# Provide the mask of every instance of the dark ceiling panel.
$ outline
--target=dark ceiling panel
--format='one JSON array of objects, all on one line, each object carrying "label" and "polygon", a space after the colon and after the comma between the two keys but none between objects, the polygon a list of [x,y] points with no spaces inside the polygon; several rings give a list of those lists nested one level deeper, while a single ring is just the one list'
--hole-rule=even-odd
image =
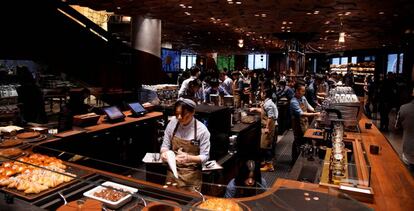
[{"label": "dark ceiling panel", "polygon": [[[266,51],[278,50],[283,42],[279,35],[283,33],[283,39],[297,38],[297,34],[311,34],[311,40],[308,35],[305,44],[322,51],[330,51],[375,48],[386,46],[398,46],[404,44],[404,38],[414,36],[411,31],[414,31],[414,0],[402,0],[398,1],[382,0],[373,1],[365,0],[342,0],[338,1],[326,0],[239,0],[240,4],[236,4],[237,0],[232,0],[233,4],[229,4],[227,0],[117,0],[113,1],[103,0],[67,0],[72,4],[78,4],[98,10],[112,11],[120,15],[128,15],[132,16],[139,15],[163,20],[163,41],[171,42],[175,48],[191,49],[197,51],[229,51],[240,50],[237,46],[237,40],[241,38],[245,40],[244,50],[249,50],[253,48]],[[343,31],[346,32],[346,44],[339,45],[337,40],[341,29],[341,21]],[[184,4],[187,8],[182,8],[179,4]],[[405,34],[408,28],[410,30],[409,35]],[[192,15],[187,15],[183,12],[188,12]]]}]

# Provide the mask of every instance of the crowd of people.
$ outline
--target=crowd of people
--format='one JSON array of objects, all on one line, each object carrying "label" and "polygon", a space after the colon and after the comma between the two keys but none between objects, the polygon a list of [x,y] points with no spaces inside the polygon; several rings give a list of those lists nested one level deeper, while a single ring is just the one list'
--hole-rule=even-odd
[{"label": "crowd of people", "polygon": [[[196,66],[189,71],[191,76],[185,79],[181,79],[182,83],[180,87],[179,96],[189,98],[198,103],[210,103],[210,94],[218,94],[222,96],[229,95],[233,96],[235,108],[249,108],[249,112],[257,112],[261,114],[262,120],[261,153],[262,157],[259,170],[263,171],[274,171],[273,163],[275,148],[277,141],[278,113],[278,103],[285,102],[289,105],[288,114],[284,120],[289,123],[288,128],[292,128],[294,136],[292,147],[291,164],[293,166],[300,153],[301,146],[305,144],[306,140],[303,136],[313,118],[321,114],[315,110],[328,95],[330,89],[340,86],[356,87],[353,74],[349,71],[345,75],[333,73],[329,74],[307,74],[303,77],[288,77],[282,72],[276,75],[269,71],[260,70],[250,71],[246,68],[240,71],[229,71],[225,69],[220,72],[216,71],[201,72]],[[398,111],[401,105],[411,100],[410,83],[403,78],[392,73],[388,73],[384,78],[381,74],[377,82],[372,75],[366,76],[363,88],[364,92],[364,112],[368,118],[376,118],[376,114],[380,113],[380,130],[387,131],[390,122],[388,115],[393,107]],[[254,169],[253,161],[249,161],[242,166],[250,166],[249,173],[243,174],[246,178],[236,178],[230,183],[226,194],[230,197],[237,195],[234,185],[249,186],[265,183]],[[406,110],[413,107],[405,106],[402,112],[404,116],[409,115]],[[398,124],[407,125],[407,120],[400,118]],[[405,153],[406,160],[412,160],[412,153]]]}]

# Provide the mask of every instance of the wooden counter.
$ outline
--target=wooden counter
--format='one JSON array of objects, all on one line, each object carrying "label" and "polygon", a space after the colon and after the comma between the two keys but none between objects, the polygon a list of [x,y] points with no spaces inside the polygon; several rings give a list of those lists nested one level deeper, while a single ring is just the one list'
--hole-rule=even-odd
[{"label": "wooden counter", "polygon": [[101,118],[99,120],[97,125],[87,127],[83,128],[87,131],[87,133],[100,131],[103,130],[115,127],[124,125],[138,122],[144,120],[152,118],[160,117],[164,114],[161,112],[152,112],[148,113],[144,116],[140,117],[130,117],[128,116],[132,113],[129,111],[125,112],[124,111],[125,117],[124,121],[112,123],[104,121],[104,117],[106,116],[101,116]]},{"label": "wooden counter", "polygon": [[[364,115],[359,123],[361,130],[361,134],[358,134],[362,139],[365,148],[368,152],[368,157],[371,164],[371,186],[374,192],[374,200],[372,204],[368,203],[363,203],[367,206],[375,209],[376,210],[414,210],[414,180],[396,152],[392,147],[388,141],[373,124],[372,129],[364,129],[365,122],[370,121]],[[323,193],[329,193],[328,189],[317,184],[307,183],[292,180],[278,179],[269,190],[262,194],[252,197],[238,199],[241,201],[246,201],[257,200],[267,196],[284,187],[286,188],[301,189]],[[380,153],[377,155],[370,154],[369,149],[370,145],[377,145],[381,147]]]}]

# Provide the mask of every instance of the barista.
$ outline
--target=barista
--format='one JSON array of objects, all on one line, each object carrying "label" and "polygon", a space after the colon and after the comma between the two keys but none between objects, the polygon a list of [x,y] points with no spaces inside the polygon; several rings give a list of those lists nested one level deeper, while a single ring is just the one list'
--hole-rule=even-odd
[{"label": "barista", "polygon": [[234,105],[236,108],[240,108],[241,106],[241,97],[243,94],[243,80],[240,79],[240,72],[238,71],[233,71],[232,73],[233,83],[232,87],[234,100]]},{"label": "barista", "polygon": [[162,160],[165,162],[167,161],[167,151],[172,150],[176,155],[176,159],[178,175],[178,179],[174,177],[174,176],[170,169],[167,173],[167,177],[166,182],[176,183],[178,188],[190,191],[196,190],[199,191],[201,190],[202,179],[201,164],[205,162],[209,159],[210,143],[210,133],[205,125],[194,118],[195,109],[196,103],[189,99],[181,98],[176,102],[174,107],[175,115],[168,124],[165,131],[164,138],[160,151]]},{"label": "barista", "polygon": [[306,143],[303,136],[309,125],[308,117],[320,116],[320,112],[315,112],[314,108],[310,105],[304,96],[305,92],[305,84],[297,82],[294,87],[295,89],[295,94],[290,103],[290,111],[292,115],[292,127],[294,135],[294,141],[292,145],[292,158],[291,165],[293,165],[298,157],[300,152],[300,147]]}]

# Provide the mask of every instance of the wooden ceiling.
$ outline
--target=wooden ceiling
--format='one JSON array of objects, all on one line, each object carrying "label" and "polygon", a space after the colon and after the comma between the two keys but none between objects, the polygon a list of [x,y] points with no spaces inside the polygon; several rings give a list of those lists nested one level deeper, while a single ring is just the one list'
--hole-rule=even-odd
[{"label": "wooden ceiling", "polygon": [[[163,42],[171,42],[174,48],[201,51],[231,52],[238,51],[276,51],[285,48],[285,40],[292,39],[300,40],[306,47],[307,51],[333,52],[337,51],[389,47],[400,47],[405,44],[406,38],[414,36],[414,0],[392,0],[342,0],[338,1],[322,0],[168,0],[67,0],[71,4],[77,4],[97,10],[106,10],[121,15],[135,16],[140,15],[151,18],[157,18],[162,20]],[[338,45],[339,33],[342,29],[346,33],[345,44]],[[237,45],[237,41],[244,38],[244,46],[241,50]]]}]

